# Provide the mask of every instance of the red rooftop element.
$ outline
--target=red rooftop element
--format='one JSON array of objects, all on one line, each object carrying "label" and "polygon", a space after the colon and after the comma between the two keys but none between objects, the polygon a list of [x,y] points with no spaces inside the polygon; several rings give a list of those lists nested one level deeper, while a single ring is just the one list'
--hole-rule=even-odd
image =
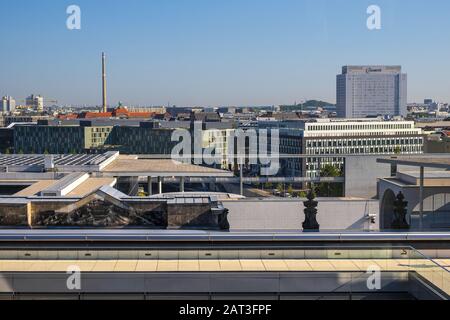
[{"label": "red rooftop element", "polygon": [[78,114],[78,118],[86,119],[101,118],[109,118],[113,117],[124,118],[151,118],[156,114],[153,112],[132,112],[128,111],[128,109],[123,107],[119,107],[114,110],[115,111],[109,112],[85,112]]}]

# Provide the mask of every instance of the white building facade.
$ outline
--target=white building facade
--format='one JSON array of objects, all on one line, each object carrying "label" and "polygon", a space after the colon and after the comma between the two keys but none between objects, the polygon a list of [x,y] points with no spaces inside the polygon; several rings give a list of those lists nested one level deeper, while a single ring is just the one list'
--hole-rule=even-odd
[{"label": "white building facade", "polygon": [[338,118],[361,118],[369,116],[406,116],[407,112],[407,75],[402,73],[401,66],[343,66],[341,75],[337,75],[336,89],[337,113]]},{"label": "white building facade", "polygon": [[394,120],[386,121],[379,119],[319,119],[309,122],[305,122],[303,129],[280,129],[280,153],[287,154],[305,155],[304,159],[286,159],[285,164],[286,168],[285,172],[296,176],[315,177],[320,176],[321,168],[329,164],[342,169],[344,164],[345,155],[364,155],[419,154],[423,153],[424,137],[420,128],[415,128],[413,121]]}]

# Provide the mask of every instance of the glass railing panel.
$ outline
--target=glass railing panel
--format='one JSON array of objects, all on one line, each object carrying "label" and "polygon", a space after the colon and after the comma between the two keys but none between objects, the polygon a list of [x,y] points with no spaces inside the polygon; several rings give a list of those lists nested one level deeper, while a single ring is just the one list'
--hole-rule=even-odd
[{"label": "glass railing panel", "polygon": [[138,274],[148,272],[244,272],[310,272],[328,274],[335,274],[329,278],[334,280],[332,290],[338,291],[354,290],[364,285],[371,271],[380,271],[385,274],[383,281],[389,281],[390,277],[407,277],[409,272],[415,273],[445,293],[450,294],[450,272],[436,262],[410,247],[375,247],[369,248],[353,246],[315,248],[309,247],[298,247],[287,249],[271,249],[261,250],[240,248],[220,249],[148,250],[0,250],[0,271],[2,276],[18,272],[57,273],[65,272],[69,266],[78,266],[82,272],[106,273],[111,272],[129,272]]},{"label": "glass railing panel", "polygon": [[450,272],[443,272],[443,281],[442,290],[448,295],[450,295]]},{"label": "glass railing panel", "polygon": [[448,286],[448,280],[450,276],[450,272],[434,260],[427,257],[418,251],[413,249],[412,248],[411,253],[413,257],[411,271],[415,272],[426,280],[444,292],[448,294],[450,293]]}]

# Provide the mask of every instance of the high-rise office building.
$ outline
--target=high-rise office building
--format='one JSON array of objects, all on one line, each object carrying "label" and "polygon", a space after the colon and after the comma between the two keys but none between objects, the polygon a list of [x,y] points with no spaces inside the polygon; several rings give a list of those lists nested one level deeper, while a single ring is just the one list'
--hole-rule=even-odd
[{"label": "high-rise office building", "polygon": [[8,104],[7,97],[3,97],[1,101],[1,105],[0,112],[5,113],[7,112]]},{"label": "high-rise office building", "polygon": [[402,73],[401,66],[344,66],[342,69],[342,74],[337,75],[337,85],[336,89],[337,103],[337,115],[341,118],[361,118],[371,116],[406,116],[407,110],[407,75]]},{"label": "high-rise office building", "polygon": [[41,112],[43,111],[44,107],[44,99],[42,96],[38,95],[32,95],[27,98],[26,99],[26,105],[36,111]]},{"label": "high-rise office building", "polygon": [[2,98],[0,112],[5,113],[7,113],[15,111],[16,106],[16,102],[15,101],[12,97],[8,96],[6,96]]}]

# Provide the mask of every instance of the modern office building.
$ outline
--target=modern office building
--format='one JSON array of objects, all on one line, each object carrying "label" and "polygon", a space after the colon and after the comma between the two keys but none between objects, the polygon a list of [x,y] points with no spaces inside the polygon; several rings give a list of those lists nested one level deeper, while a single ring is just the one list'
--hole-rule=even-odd
[{"label": "modern office building", "polygon": [[14,112],[16,107],[16,102],[12,97],[8,96],[5,96],[2,98],[0,112],[5,113]]},{"label": "modern office building", "polygon": [[105,150],[118,150],[124,153],[149,154],[170,154],[172,142],[170,141],[172,130],[168,129],[160,129],[144,126],[123,126],[99,125],[91,124],[88,120],[77,125],[48,125],[41,122],[36,125],[31,125],[23,124],[14,126],[14,148],[17,153],[33,154],[34,153],[95,153]]},{"label": "modern office building", "polygon": [[[92,120],[55,121],[49,120],[38,120],[38,124],[18,124],[13,127],[14,135],[14,146],[10,146],[17,153],[31,154],[36,153],[96,153],[108,150],[119,151],[124,154],[170,155],[173,149],[180,141],[172,141],[172,133],[177,129],[193,130],[190,122],[168,122],[163,124],[153,121],[107,120],[101,121],[96,119]],[[221,165],[214,167],[229,168],[228,154],[228,142],[234,131],[229,124],[218,122],[204,123],[201,127],[201,140],[199,144],[203,150],[209,148],[215,150],[216,155],[219,151],[222,156]]]},{"label": "modern office building", "polygon": [[27,106],[38,112],[42,112],[44,108],[44,98],[41,96],[32,94],[32,95],[26,98],[26,106]]},{"label": "modern office building", "polygon": [[48,116],[36,115],[5,115],[1,117],[0,118],[0,126],[5,127],[7,127],[15,123],[36,123],[40,120],[48,120],[49,118]]},{"label": "modern office building", "polygon": [[14,143],[13,141],[14,135],[13,129],[9,128],[0,128],[0,153],[13,153],[13,149]]},{"label": "modern office building", "polygon": [[3,97],[1,101],[0,112],[2,113],[6,113],[8,110],[8,104],[7,97]]},{"label": "modern office building", "polygon": [[170,140],[174,129],[159,128],[155,122],[141,122],[140,126],[117,126],[113,128],[111,138],[108,142],[110,149],[117,150],[125,154],[149,154],[170,155],[173,147],[177,143]]},{"label": "modern office building", "polygon": [[63,153],[67,154],[72,153],[81,153],[86,150],[85,138],[92,136],[89,131],[93,129],[79,126],[57,126],[35,125],[16,125],[14,128],[14,148],[17,153],[31,154],[34,153]]},{"label": "modern office building", "polygon": [[[342,168],[344,159],[341,155],[360,155],[419,154],[423,153],[424,138],[421,129],[415,128],[413,121],[394,120],[390,121],[384,121],[379,118],[372,119],[319,119],[293,123],[298,127],[287,127],[280,129],[280,154],[306,155],[303,159],[297,158],[283,159],[285,174],[299,176],[314,177],[319,176],[322,167],[329,164]],[[322,156],[330,154],[329,158]],[[321,158],[313,157],[318,154]]]},{"label": "modern office building", "polygon": [[231,168],[233,164],[230,160],[228,155],[229,149],[228,151],[230,140],[234,138],[234,129],[210,129],[202,132],[202,149],[205,150],[207,149],[214,150],[214,154],[221,158],[219,167],[223,169]]},{"label": "modern office building", "polygon": [[342,69],[342,74],[337,75],[336,95],[337,103],[337,116],[341,118],[361,118],[371,116],[406,116],[407,110],[407,75],[402,73],[401,66],[344,66]]}]

